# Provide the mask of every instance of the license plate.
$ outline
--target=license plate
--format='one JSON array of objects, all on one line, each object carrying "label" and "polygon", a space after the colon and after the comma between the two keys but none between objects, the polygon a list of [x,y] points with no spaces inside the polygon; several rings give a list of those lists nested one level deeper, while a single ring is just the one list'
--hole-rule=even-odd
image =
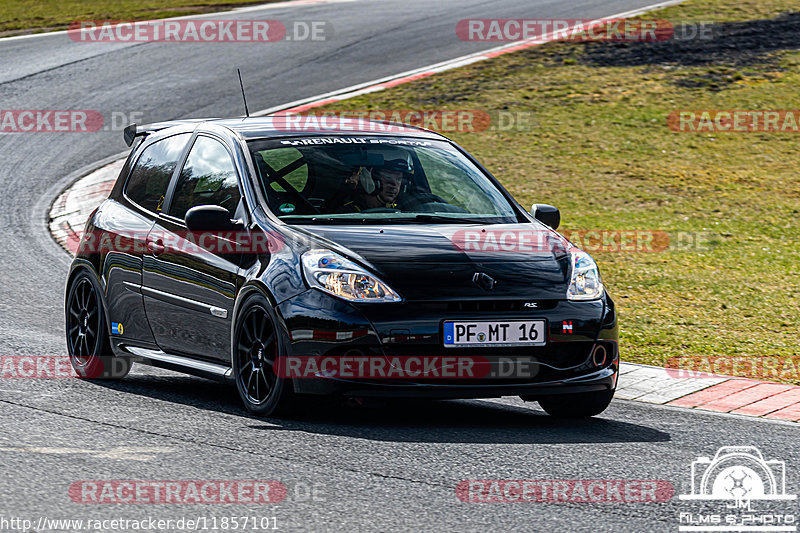
[{"label": "license plate", "polygon": [[444,321],[444,347],[491,346],[530,346],[546,344],[546,320],[527,320],[525,321],[475,321],[471,322],[449,321]]}]

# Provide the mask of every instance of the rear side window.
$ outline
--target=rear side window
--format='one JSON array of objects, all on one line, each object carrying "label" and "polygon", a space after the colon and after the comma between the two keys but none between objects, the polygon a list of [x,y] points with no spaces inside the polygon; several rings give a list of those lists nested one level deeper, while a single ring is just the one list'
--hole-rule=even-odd
[{"label": "rear side window", "polygon": [[182,151],[191,134],[187,133],[172,136],[152,144],[145,148],[138,160],[125,186],[125,195],[133,202],[154,213],[159,213],[170,179]]},{"label": "rear side window", "polygon": [[182,220],[188,210],[199,205],[214,205],[224,207],[233,215],[241,198],[235,166],[229,153],[221,142],[206,136],[199,136],[195,141],[180,173],[168,214]]}]

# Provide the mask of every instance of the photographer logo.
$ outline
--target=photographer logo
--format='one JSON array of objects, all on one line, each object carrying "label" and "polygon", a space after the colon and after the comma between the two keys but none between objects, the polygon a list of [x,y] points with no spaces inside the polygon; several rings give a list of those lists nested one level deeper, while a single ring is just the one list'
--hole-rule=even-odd
[{"label": "photographer logo", "polygon": [[[701,512],[680,512],[680,531],[797,531],[796,516],[792,513],[780,512],[780,502],[796,500],[796,495],[786,493],[786,471],[784,462],[776,459],[765,460],[761,452],[755,446],[726,446],[720,448],[714,457],[700,457],[691,464],[691,493],[680,495],[678,499],[688,501],[718,501],[725,506],[719,513],[708,513],[709,505],[704,505]],[[757,507],[764,506],[770,501],[769,510],[760,511]]]}]

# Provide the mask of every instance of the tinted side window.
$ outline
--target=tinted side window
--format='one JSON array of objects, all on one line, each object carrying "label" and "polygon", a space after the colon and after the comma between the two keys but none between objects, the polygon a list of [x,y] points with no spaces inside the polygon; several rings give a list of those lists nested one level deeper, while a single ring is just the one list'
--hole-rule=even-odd
[{"label": "tinted side window", "polygon": [[143,150],[125,186],[125,194],[131,201],[152,212],[158,212],[161,207],[170,179],[182,151],[191,133],[186,133],[173,136],[154,143]]},{"label": "tinted side window", "polygon": [[201,205],[216,205],[224,207],[233,215],[236,210],[240,197],[235,166],[228,151],[222,143],[209,137],[199,136],[192,147],[179,177],[169,212],[171,216],[182,219],[190,208]]}]

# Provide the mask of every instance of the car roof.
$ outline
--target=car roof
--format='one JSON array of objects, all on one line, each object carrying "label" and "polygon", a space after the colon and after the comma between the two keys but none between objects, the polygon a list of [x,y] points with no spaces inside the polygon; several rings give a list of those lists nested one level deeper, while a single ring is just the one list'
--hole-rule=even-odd
[{"label": "car roof", "polygon": [[430,130],[410,125],[387,121],[342,117],[327,117],[320,126],[319,117],[312,115],[271,115],[263,117],[219,118],[177,120],[155,123],[140,126],[135,124],[128,126],[125,133],[126,141],[132,141],[135,136],[151,136],[155,139],[181,132],[193,131],[199,127],[212,128],[216,126],[226,128],[244,140],[301,137],[341,136],[364,137],[374,136],[407,137],[449,141],[446,137]]},{"label": "car roof", "polygon": [[265,138],[306,136],[311,137],[330,135],[361,136],[410,136],[429,139],[446,140],[444,136],[432,131],[419,127],[387,121],[365,119],[354,117],[330,117],[323,121],[321,126],[317,127],[319,117],[312,115],[286,115],[282,114],[262,117],[211,119],[206,122],[225,127],[233,131],[245,140]]}]

